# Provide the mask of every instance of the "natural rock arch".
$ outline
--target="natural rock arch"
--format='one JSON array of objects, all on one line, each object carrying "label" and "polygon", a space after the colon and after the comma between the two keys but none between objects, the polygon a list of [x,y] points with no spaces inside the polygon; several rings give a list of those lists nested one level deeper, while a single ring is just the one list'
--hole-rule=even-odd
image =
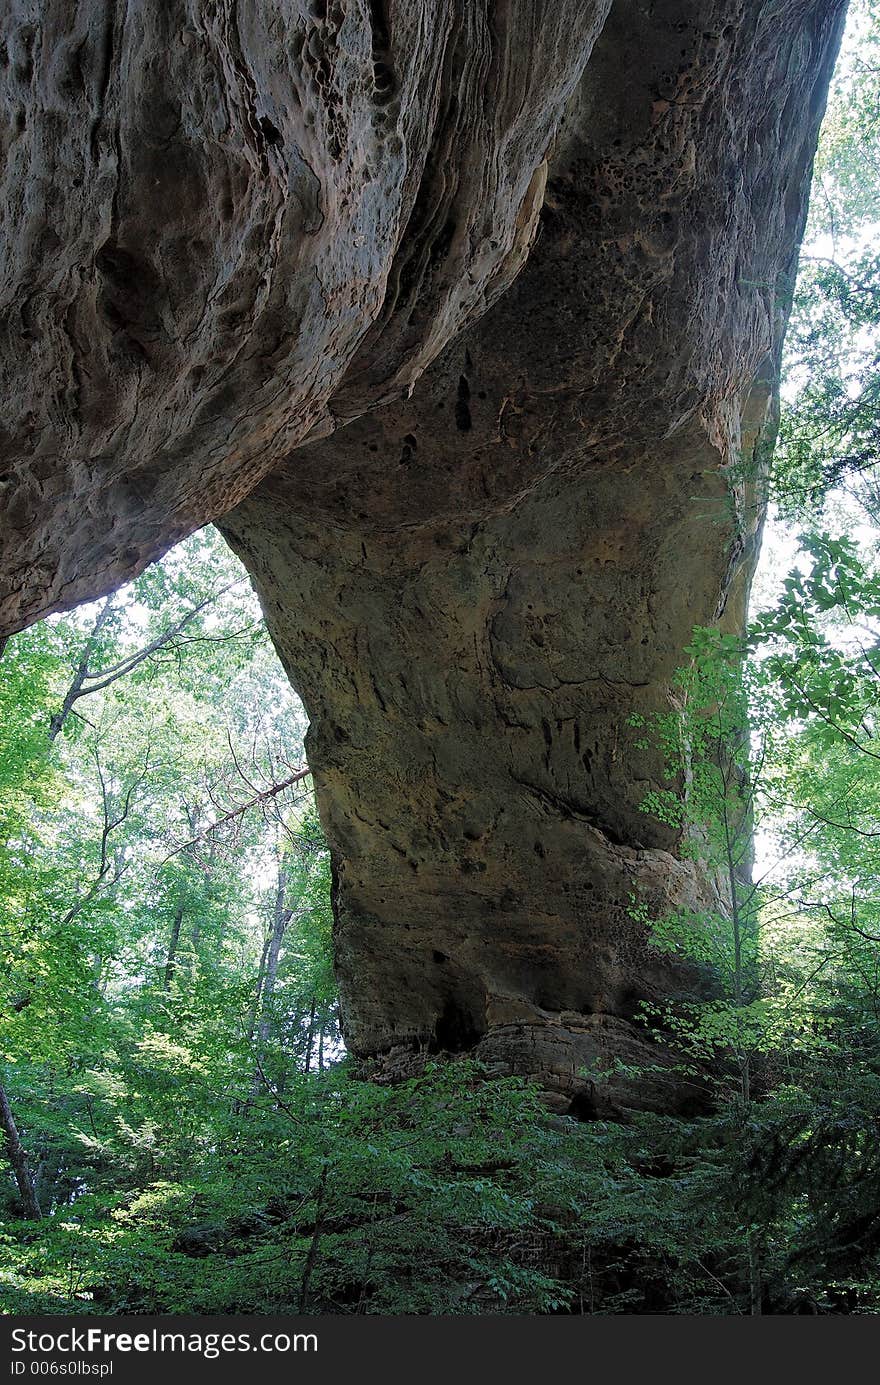
[{"label": "natural rock arch", "polygon": [[843,0],[612,0],[422,0],[206,5],[193,2],[139,9],[20,5],[3,51],[8,252],[5,283],[2,597],[5,630],[119,583],[196,525],[215,517],[255,578],[278,649],[314,720],[308,748],[336,868],[337,956],[349,1043],[392,1071],[414,1047],[474,1051],[491,1063],[540,1074],[564,1108],[606,1109],[617,1100],[668,1103],[664,1090],[597,1091],[578,1073],[596,1055],[643,1053],[631,1019],[637,1004],[697,979],[651,951],[626,909],[632,894],[653,904],[698,897],[707,886],[677,854],[674,836],[637,810],[658,769],[627,729],[628,714],[659,709],[693,623],[742,620],[761,509],[737,478],[768,426],[817,129],[843,17]]}]

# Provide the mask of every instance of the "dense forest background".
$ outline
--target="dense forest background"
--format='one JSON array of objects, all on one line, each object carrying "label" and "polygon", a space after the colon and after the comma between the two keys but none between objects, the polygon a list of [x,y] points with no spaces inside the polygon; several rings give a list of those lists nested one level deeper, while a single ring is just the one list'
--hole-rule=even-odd
[{"label": "dense forest background", "polygon": [[788,344],[780,442],[756,488],[771,487],[768,536],[747,640],[698,629],[683,659],[669,715],[640,727],[646,748],[660,739],[668,762],[668,786],[645,799],[644,811],[676,823],[719,882],[715,912],[646,920],[657,946],[710,962],[721,982],[714,999],[644,1014],[644,1023],[675,1034],[685,1068],[713,1097],[693,1120],[639,1114],[621,1125],[551,1117],[526,1082],[484,1079],[472,1063],[427,1064],[423,1077],[389,1088],[357,1080],[342,1046],[332,964],[329,862],[304,765],[304,716],[273,653],[246,577],[216,532],[203,530],[114,596],[15,635],[0,657],[0,1195],[0,1307],[7,1313],[876,1313],[880,1308],[880,251],[880,2],[856,0],[825,123]]}]

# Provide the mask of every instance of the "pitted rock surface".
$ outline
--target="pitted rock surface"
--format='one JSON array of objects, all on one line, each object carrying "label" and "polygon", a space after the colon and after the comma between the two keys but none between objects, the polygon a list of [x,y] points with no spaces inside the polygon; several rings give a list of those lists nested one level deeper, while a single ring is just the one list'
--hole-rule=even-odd
[{"label": "pitted rock surface", "polygon": [[244,6],[236,0],[172,0],[137,6],[118,0],[10,0],[0,21],[2,279],[0,486],[0,631],[119,585],[180,537],[232,506],[303,438],[409,384],[458,330],[505,290],[524,261],[541,203],[549,146],[609,5],[602,0],[273,0]]}]

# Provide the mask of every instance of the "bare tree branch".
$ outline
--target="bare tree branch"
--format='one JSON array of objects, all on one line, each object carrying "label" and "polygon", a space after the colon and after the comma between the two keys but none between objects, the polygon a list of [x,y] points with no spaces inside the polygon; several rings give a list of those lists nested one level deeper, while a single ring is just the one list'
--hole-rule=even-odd
[{"label": "bare tree branch", "polygon": [[179,845],[162,860],[163,865],[177,855],[211,836],[221,828],[240,818],[253,808],[262,806],[275,798],[287,789],[309,777],[312,772],[307,765],[283,780],[271,785],[244,803],[225,813],[199,833],[186,842]]}]

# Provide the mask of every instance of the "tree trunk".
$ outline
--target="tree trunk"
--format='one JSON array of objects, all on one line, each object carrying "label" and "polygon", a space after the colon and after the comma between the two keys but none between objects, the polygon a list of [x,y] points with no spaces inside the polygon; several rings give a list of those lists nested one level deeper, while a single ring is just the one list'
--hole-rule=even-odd
[{"label": "tree trunk", "polygon": [[18,1189],[25,1217],[30,1220],[42,1220],[42,1213],[27,1156],[21,1142],[5,1088],[0,1083],[0,1124],[3,1130],[8,1154]]},{"label": "tree trunk", "polygon": [[308,1074],[310,1070],[315,1033],[316,997],[313,993],[311,1003],[304,1064],[304,1073]]},{"label": "tree trunk", "polygon": [[299,1296],[298,1311],[300,1315],[305,1314],[311,1277],[317,1259],[322,1231],[326,1213],[326,1190],[329,1167],[326,1162],[322,1168],[316,1199],[316,1207],[313,1231],[304,1267]]},{"label": "tree trunk", "polygon": [[260,1007],[260,1018],[256,1039],[256,1066],[252,1087],[255,1094],[261,1083],[260,1063],[271,1026],[271,1008],[284,933],[292,915],[292,910],[286,906],[285,901],[288,873],[285,865],[281,862],[278,869],[272,926],[267,955]]},{"label": "tree trunk", "polygon": [[291,910],[285,907],[284,903],[287,880],[287,870],[283,866],[279,868],[273,917],[273,924],[267,957],[261,1006],[261,1017],[258,1032],[258,1046],[261,1050],[268,1037],[271,1024],[270,1008],[274,993],[278,967],[285,929],[291,917]]},{"label": "tree trunk", "polygon": [[[202,913],[208,910],[212,902],[213,876],[216,862],[217,846],[216,839],[211,839],[207,860],[204,864],[202,872],[203,882],[203,899],[200,910],[196,915],[190,933],[192,949],[192,967],[195,968],[198,962],[198,953],[201,937]],[[219,933],[216,939],[216,954],[221,955],[224,938],[225,917],[224,913]],[[196,834],[198,827],[198,814],[189,814],[192,832]]]},{"label": "tree trunk", "polygon": [[49,744],[53,744],[62,730],[76,702],[80,696],[89,671],[89,661],[101,632],[108,620],[113,606],[113,595],[103,602],[74,673],[73,679],[66,693],[59,711],[54,714],[50,721]]},{"label": "tree trunk", "polygon": [[182,901],[178,906],[173,921],[163,979],[163,991],[167,992],[170,988],[176,967],[176,958],[184,912],[184,905]]},{"label": "tree trunk", "polygon": [[253,1040],[256,1028],[256,1024],[261,1002],[268,954],[272,939],[271,933],[265,938],[260,960],[254,997],[250,1012],[248,1026],[248,1038],[249,1042]]}]

